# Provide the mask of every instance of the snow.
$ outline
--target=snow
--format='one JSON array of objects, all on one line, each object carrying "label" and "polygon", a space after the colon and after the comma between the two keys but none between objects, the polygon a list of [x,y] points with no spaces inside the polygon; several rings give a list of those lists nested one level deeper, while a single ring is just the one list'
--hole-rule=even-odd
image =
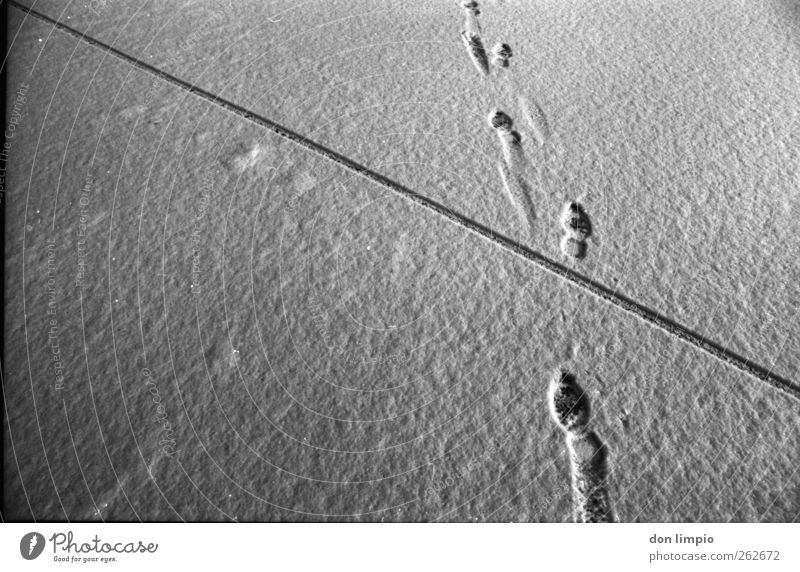
[{"label": "snow", "polygon": [[[610,499],[621,521],[790,521],[798,518],[798,401],[340,166],[108,55],[11,7],[9,93],[29,82],[25,112],[9,152],[6,247],[5,500],[8,518],[133,519],[562,521],[571,519],[569,461],[562,431],[550,419],[546,391],[554,370],[567,368],[591,395],[593,429],[609,450]],[[497,2],[481,3],[479,26],[487,48],[504,41],[514,50],[508,67],[479,74],[460,40],[465,15],[456,2],[239,3],[185,2],[180,8],[107,2],[91,11],[79,3],[36,2],[36,8],[157,67],[272,119],[598,281],[789,379],[797,372],[797,181],[797,48],[786,5],[719,2]],[[504,152],[486,118],[494,107],[508,112],[521,132],[527,166],[517,166],[533,189],[533,230],[525,228],[497,173]],[[561,253],[563,205],[578,200],[592,223],[585,258],[572,260]]]}]

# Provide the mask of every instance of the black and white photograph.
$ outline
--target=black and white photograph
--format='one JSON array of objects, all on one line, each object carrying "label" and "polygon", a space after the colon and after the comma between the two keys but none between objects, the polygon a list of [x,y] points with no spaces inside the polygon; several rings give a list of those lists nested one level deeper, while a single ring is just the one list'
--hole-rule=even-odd
[{"label": "black and white photograph", "polygon": [[[4,259],[2,370],[2,521],[7,523],[10,570],[43,553],[42,560],[114,556],[114,523],[143,524],[118,539],[145,554],[149,525],[203,523],[366,525],[379,533],[398,523],[435,525],[571,525],[566,530],[635,530],[641,570],[661,551],[772,551],[758,528],[772,522],[797,537],[800,508],[800,0],[6,0],[4,14],[2,192]],[[697,525],[751,524],[755,546],[723,545],[724,533]],[[753,558],[750,564],[778,571],[787,554]],[[159,555],[127,554],[124,566],[150,566]]]}]

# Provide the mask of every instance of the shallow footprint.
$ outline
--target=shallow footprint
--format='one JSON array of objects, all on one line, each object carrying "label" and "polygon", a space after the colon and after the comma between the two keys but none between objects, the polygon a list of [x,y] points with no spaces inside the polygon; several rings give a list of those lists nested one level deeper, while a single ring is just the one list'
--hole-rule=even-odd
[{"label": "shallow footprint", "polygon": [[480,14],[480,10],[478,8],[478,3],[473,0],[466,0],[460,4],[465,12],[465,30],[475,34],[480,34],[481,30],[480,25],[477,18]]},{"label": "shallow footprint", "polygon": [[587,247],[586,242],[567,235],[562,238],[560,246],[563,254],[572,258],[581,259],[586,256]]},{"label": "shallow footprint", "polygon": [[143,104],[137,104],[135,105],[129,106],[119,110],[118,114],[122,119],[127,120],[131,120],[135,119],[140,116],[144,115],[147,111],[148,107]]},{"label": "shallow footprint", "polygon": [[550,139],[551,133],[550,125],[542,108],[534,101],[530,101],[522,96],[518,96],[518,105],[523,118],[531,129],[538,144],[542,146]]},{"label": "shallow footprint", "polygon": [[257,144],[245,145],[240,143],[237,147],[233,155],[223,162],[224,166],[229,169],[240,175],[249,169],[258,168],[270,168],[264,162],[270,157],[267,149]]},{"label": "shallow footprint", "polygon": [[533,235],[534,223],[536,217],[530,187],[527,183],[524,178],[512,172],[504,162],[498,162],[498,169],[504,188],[509,199],[517,212],[521,223],[526,227],[529,234]]}]

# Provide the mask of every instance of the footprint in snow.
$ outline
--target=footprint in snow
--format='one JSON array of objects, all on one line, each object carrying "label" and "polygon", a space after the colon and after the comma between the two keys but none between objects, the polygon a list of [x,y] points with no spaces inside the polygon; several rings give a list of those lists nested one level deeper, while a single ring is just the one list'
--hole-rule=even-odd
[{"label": "footprint in snow", "polygon": [[464,28],[465,30],[479,35],[481,31],[480,25],[478,19],[480,12],[477,1],[472,0],[464,0],[461,4],[465,14],[465,21]]},{"label": "footprint in snow", "polygon": [[138,105],[129,106],[121,109],[118,113],[121,118],[125,120],[132,120],[142,115],[147,111],[148,107],[143,104],[136,104]]},{"label": "footprint in snow", "polygon": [[491,64],[497,67],[508,68],[510,64],[510,59],[513,54],[510,46],[505,43],[497,43],[491,50],[492,55]]},{"label": "footprint in snow", "polygon": [[252,144],[248,146],[240,144],[236,149],[233,155],[223,162],[225,167],[239,175],[243,174],[246,171],[253,169],[263,170],[271,168],[267,163],[269,156],[267,148],[257,144]]},{"label": "footprint in snow", "polygon": [[529,233],[533,232],[535,216],[531,187],[526,178],[526,159],[522,147],[522,142],[520,134],[513,130],[513,121],[504,111],[494,110],[489,114],[488,121],[500,140],[504,161],[498,164],[498,169],[504,188],[522,223]]},{"label": "footprint in snow", "polygon": [[565,205],[560,220],[561,225],[565,233],[561,241],[561,249],[563,254],[577,259],[581,259],[585,257],[587,249],[586,239],[592,234],[592,228],[591,221],[581,205],[573,200]]},{"label": "footprint in snow", "polygon": [[489,74],[489,61],[483,43],[479,34],[468,31],[462,31],[461,36],[471,61],[478,71],[485,76]]},{"label": "footprint in snow", "polygon": [[590,427],[591,410],[588,395],[578,384],[573,374],[559,369],[551,378],[548,393],[551,416],[566,434],[565,441],[570,460],[574,518],[575,522],[614,522],[615,518],[608,491],[608,451],[598,436]]},{"label": "footprint in snow", "polygon": [[528,99],[523,96],[518,96],[518,103],[520,112],[533,133],[534,137],[539,145],[542,146],[550,139],[551,133],[550,125],[544,112],[540,105],[534,101]]}]

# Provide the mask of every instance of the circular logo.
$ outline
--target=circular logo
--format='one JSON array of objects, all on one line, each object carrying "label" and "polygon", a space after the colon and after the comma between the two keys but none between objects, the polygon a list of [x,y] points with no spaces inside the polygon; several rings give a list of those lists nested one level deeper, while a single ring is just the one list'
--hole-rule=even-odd
[{"label": "circular logo", "polygon": [[45,545],[45,538],[41,533],[35,532],[30,532],[23,536],[20,542],[20,552],[23,558],[27,560],[33,560],[40,556],[44,549]]}]

